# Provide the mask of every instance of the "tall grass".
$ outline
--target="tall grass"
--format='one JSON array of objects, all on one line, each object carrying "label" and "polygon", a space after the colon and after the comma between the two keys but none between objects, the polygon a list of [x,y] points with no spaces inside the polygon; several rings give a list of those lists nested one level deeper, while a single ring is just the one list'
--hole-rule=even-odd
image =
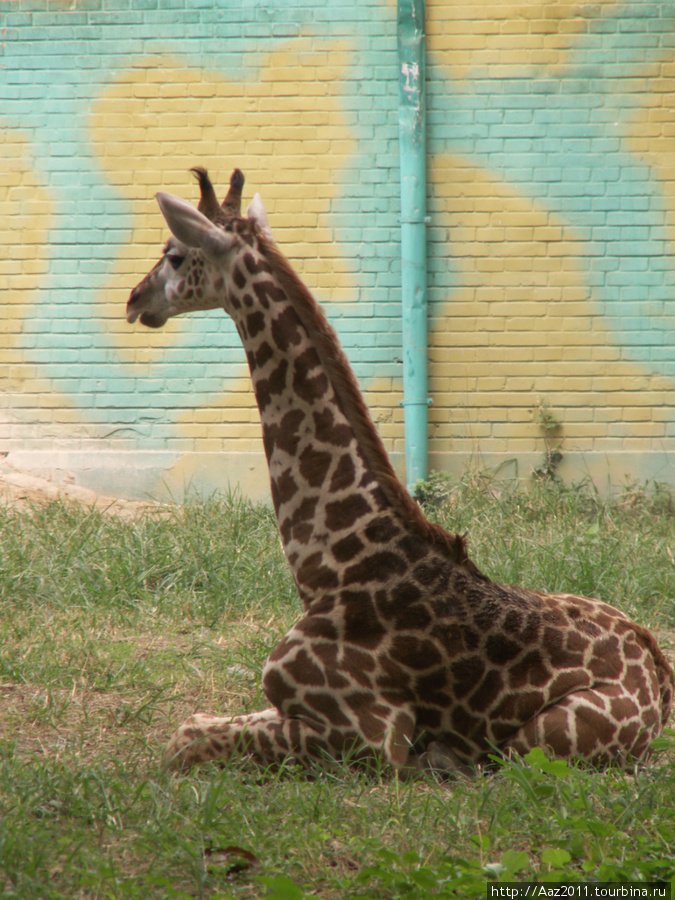
[{"label": "tall grass", "polygon": [[[439,785],[432,779],[403,784],[385,772],[332,771],[309,778],[290,767],[265,773],[238,762],[177,776],[164,773],[159,764],[162,746],[175,725],[193,710],[242,712],[264,706],[259,677],[264,659],[300,611],[270,511],[234,496],[190,504],[128,520],[58,501],[24,511],[0,509],[0,897],[27,900],[125,898],[414,898],[483,896],[487,879],[656,880],[675,876],[675,772],[668,740],[651,765],[635,773],[586,771],[537,756],[503,764],[498,773]],[[469,532],[473,559],[493,578],[537,588],[580,592],[607,599],[659,633],[666,652],[674,645],[675,519],[667,492],[633,492],[606,503],[586,489],[539,485],[528,491],[499,487],[481,475],[457,484],[436,479],[428,489],[430,514],[452,530]]]}]

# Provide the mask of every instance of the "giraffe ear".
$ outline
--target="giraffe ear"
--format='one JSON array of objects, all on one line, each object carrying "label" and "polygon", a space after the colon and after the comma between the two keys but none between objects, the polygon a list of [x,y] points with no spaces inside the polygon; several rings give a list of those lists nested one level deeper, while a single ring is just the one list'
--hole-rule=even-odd
[{"label": "giraffe ear", "polygon": [[246,211],[247,218],[255,220],[263,236],[270,241],[274,241],[272,229],[269,224],[267,213],[259,193],[256,193]]},{"label": "giraffe ear", "polygon": [[177,239],[188,247],[202,250],[207,256],[214,257],[221,256],[229,251],[235,244],[236,238],[232,233],[224,232],[189,203],[171,194],[160,192],[155,195],[160,209],[172,233]]}]

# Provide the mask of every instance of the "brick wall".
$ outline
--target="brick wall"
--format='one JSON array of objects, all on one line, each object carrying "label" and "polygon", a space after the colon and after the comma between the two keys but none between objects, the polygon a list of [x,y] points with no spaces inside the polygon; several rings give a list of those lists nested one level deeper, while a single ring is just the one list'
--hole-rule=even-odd
[{"label": "brick wall", "polygon": [[[258,422],[240,343],[226,317],[206,313],[171,321],[158,333],[126,325],[123,309],[130,289],[156,259],[166,232],[153,197],[159,188],[196,200],[198,189],[187,169],[204,164],[222,187],[236,165],[246,173],[245,201],[261,191],[278,242],[324,305],[356,369],[384,438],[398,465],[402,457],[397,76],[395,3],[374,1],[88,0],[43,3],[5,2],[0,3],[0,228],[4,253],[0,255],[0,449],[13,464],[71,476],[89,487],[127,495],[182,493],[187,485],[206,490],[240,482],[253,495],[267,492]],[[572,479],[590,473],[598,485],[650,478],[675,482],[671,459],[675,405],[672,231],[674,203],[675,3],[474,3],[428,0],[428,80],[431,465],[459,470],[473,461],[525,476],[544,458],[543,421],[565,457],[560,471]]]},{"label": "brick wall", "polygon": [[496,3],[467,5],[431,2],[428,18],[429,50],[434,63],[430,105],[433,269],[432,376],[434,450],[473,455],[495,465],[513,458],[508,470],[536,465],[544,450],[542,408],[560,424],[550,437],[564,452],[563,472],[574,478],[591,475],[599,487],[629,479],[655,478],[672,481],[675,332],[672,313],[675,107],[673,4]]}]

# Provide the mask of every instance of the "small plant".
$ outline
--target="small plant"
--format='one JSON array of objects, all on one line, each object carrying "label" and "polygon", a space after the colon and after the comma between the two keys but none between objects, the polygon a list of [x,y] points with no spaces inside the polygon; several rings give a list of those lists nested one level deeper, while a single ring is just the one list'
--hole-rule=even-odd
[{"label": "small plant", "polygon": [[625,486],[619,502],[627,508],[633,508],[641,510],[648,507],[655,515],[672,516],[675,511],[675,501],[673,497],[671,486],[665,483],[657,481],[651,482],[647,481],[643,485],[636,482],[628,482]]},{"label": "small plant", "polygon": [[[356,880],[360,885],[377,885],[379,896],[385,896],[391,900],[406,898],[417,900],[447,900],[451,898],[483,895],[490,872],[485,872],[478,859],[465,859],[455,855],[443,857],[434,863],[421,859],[417,851],[407,851],[401,855],[387,848],[380,848],[376,853],[376,862],[360,872]],[[370,900],[373,894],[352,894],[353,900]]]},{"label": "small plant", "polygon": [[436,471],[432,471],[426,480],[419,479],[414,487],[413,494],[414,498],[424,507],[439,507],[445,504],[452,502],[452,498],[458,487],[448,474]]},{"label": "small plant", "polygon": [[538,423],[543,435],[545,447],[544,461],[541,466],[534,470],[534,477],[542,481],[555,481],[558,477],[557,470],[564,457],[561,450],[562,442],[562,424],[550,409],[545,401],[540,398],[536,411]]},{"label": "small plant", "polygon": [[318,896],[305,893],[294,881],[283,875],[269,877],[261,877],[257,880],[266,886],[267,890],[265,896],[266,900],[319,900]]}]

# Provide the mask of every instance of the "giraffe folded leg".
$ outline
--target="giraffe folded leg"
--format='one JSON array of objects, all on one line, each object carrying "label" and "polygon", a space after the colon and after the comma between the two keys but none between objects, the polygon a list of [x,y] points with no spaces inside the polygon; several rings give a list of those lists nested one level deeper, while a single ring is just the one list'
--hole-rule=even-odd
[{"label": "giraffe folded leg", "polygon": [[349,763],[359,763],[379,757],[386,763],[397,769],[403,768],[408,764],[415,720],[407,707],[389,707],[385,704],[364,704],[351,721],[343,709],[339,714],[331,705],[323,714],[300,704],[294,704],[294,709],[284,714],[275,707],[251,714],[225,718],[199,713],[192,716],[179,727],[170,740],[164,754],[164,764],[172,768],[186,769],[196,764],[227,759],[234,755],[254,757],[263,764],[271,764],[293,759],[306,765],[319,761],[324,765],[331,760],[342,760]]},{"label": "giraffe folded leg", "polygon": [[660,709],[657,703],[641,706],[617,684],[607,684],[571,693],[545,709],[519,729],[501,749],[524,755],[534,747],[539,747],[560,758],[584,760],[595,765],[628,764],[646,757],[651,740],[660,732]]},{"label": "giraffe folded leg", "polygon": [[234,755],[251,756],[265,764],[278,763],[288,759],[307,761],[335,757],[337,748],[332,747],[317,723],[316,727],[300,718],[283,717],[277,709],[270,708],[260,712],[232,717],[221,717],[198,713],[193,715],[180,726],[169,741],[163,757],[164,765],[175,769],[186,770],[196,764],[227,759]]}]

